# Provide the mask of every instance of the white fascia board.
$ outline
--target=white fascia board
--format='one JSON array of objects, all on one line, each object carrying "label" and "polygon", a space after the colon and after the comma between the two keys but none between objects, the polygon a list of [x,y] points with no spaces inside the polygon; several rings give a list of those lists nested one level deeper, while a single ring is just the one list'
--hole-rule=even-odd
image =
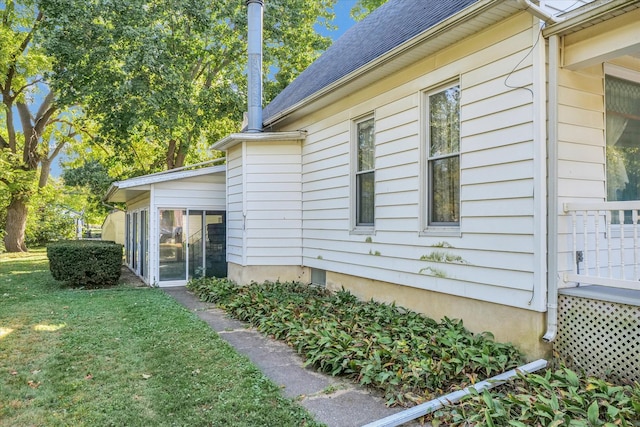
[{"label": "white fascia board", "polygon": [[137,177],[122,181],[118,181],[111,184],[104,198],[105,201],[113,201],[120,191],[128,189],[131,190],[149,190],[151,184],[164,182],[212,174],[226,174],[226,165],[215,166],[191,170],[181,170],[173,172],[169,171]]},{"label": "white fascia board", "polygon": [[176,172],[172,172],[168,171],[167,173],[148,175],[132,178],[124,181],[115,182],[112,186],[116,186],[121,189],[124,189],[144,185],[170,181],[218,173],[226,173],[226,165],[224,165],[210,167],[192,170],[183,170]]},{"label": "white fascia board", "polygon": [[306,138],[307,132],[302,130],[295,130],[297,131],[275,132],[255,132],[237,133],[231,134],[213,144],[211,148],[215,150],[224,151],[242,142],[264,142],[291,141],[302,140]]},{"label": "white fascia board", "polygon": [[623,12],[629,8],[640,7],[640,0],[611,0],[607,1],[594,1],[579,8],[573,10],[564,16],[562,22],[547,26],[542,32],[544,37],[547,38],[553,35],[565,35],[584,28],[584,26],[590,22],[598,23],[620,14],[619,10]]}]

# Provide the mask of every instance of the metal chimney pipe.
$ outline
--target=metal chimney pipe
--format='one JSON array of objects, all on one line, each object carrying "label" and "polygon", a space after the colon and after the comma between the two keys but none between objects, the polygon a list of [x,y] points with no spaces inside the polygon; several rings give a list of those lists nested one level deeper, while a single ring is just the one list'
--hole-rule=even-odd
[{"label": "metal chimney pipe", "polygon": [[248,9],[248,121],[247,132],[262,132],[262,123],[263,119],[262,114],[262,51],[263,11],[264,0],[246,0],[246,4]]}]

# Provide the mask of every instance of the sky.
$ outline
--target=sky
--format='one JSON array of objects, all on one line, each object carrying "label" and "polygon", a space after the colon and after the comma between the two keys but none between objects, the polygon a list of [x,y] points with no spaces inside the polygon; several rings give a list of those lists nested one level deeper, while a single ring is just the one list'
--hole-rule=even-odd
[{"label": "sky", "polygon": [[332,23],[339,28],[334,31],[323,30],[319,31],[321,34],[330,36],[335,40],[355,23],[350,16],[350,10],[355,6],[356,0],[337,0],[334,9],[337,18]]}]

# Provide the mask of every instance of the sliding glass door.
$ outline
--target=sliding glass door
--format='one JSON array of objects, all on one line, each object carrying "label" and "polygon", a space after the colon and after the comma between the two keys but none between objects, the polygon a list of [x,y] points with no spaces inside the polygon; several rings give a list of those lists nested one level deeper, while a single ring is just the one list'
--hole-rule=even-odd
[{"label": "sliding glass door", "polygon": [[185,254],[186,248],[183,239],[183,232],[186,228],[186,210],[162,209],[159,212],[159,281],[185,280],[186,276],[186,259]]},{"label": "sliding glass door", "polygon": [[182,281],[197,277],[207,276],[226,277],[227,272],[226,257],[226,228],[224,211],[184,210],[165,210],[159,210],[160,228],[159,265],[160,269],[159,278],[160,282],[173,281]]}]

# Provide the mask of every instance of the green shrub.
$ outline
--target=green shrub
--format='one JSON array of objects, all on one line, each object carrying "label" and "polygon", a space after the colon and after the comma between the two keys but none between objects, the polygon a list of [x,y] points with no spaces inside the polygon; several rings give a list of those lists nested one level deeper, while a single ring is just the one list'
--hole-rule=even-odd
[{"label": "green shrub", "polygon": [[62,241],[47,244],[47,255],[49,259],[50,270],[54,279],[64,282],[71,286],[96,287],[111,286],[117,284],[120,277],[122,261],[123,246],[110,241]]},{"label": "green shrub", "polygon": [[426,400],[456,387],[487,378],[517,366],[521,361],[521,355],[514,346],[495,342],[490,333],[474,334],[468,331],[459,320],[445,319],[439,322],[415,312],[391,305],[374,302],[362,302],[347,291],[332,293],[326,290],[298,283],[265,283],[239,287],[225,279],[204,279],[191,281],[187,287],[204,300],[217,303],[234,317],[251,323],[264,333],[285,341],[305,357],[307,364],[334,375],[346,376],[360,383],[382,390],[386,395],[388,404],[407,404]]}]

